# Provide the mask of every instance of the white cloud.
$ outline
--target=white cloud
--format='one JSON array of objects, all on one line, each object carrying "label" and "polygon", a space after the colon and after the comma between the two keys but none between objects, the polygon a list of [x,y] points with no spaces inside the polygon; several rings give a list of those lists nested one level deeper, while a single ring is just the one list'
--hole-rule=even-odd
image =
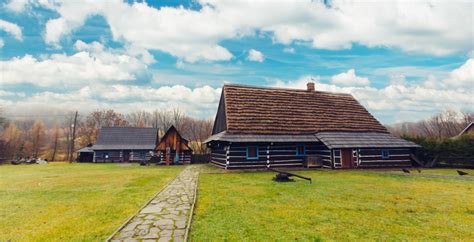
[{"label": "white cloud", "polygon": [[25,7],[28,2],[28,0],[10,0],[6,6],[6,8],[12,11],[17,12],[22,12],[25,8]]},{"label": "white cloud", "polygon": [[371,83],[367,77],[361,77],[357,76],[354,69],[351,69],[347,71],[348,72],[338,74],[331,77],[331,79],[332,83],[337,85],[344,86],[367,86]]},{"label": "white cloud", "polygon": [[454,70],[449,74],[448,78],[443,81],[447,85],[451,85],[457,87],[465,87],[465,88],[473,90],[474,88],[474,58],[470,58],[462,66]]},{"label": "white cloud", "polygon": [[81,112],[88,112],[99,109],[106,109],[111,108],[123,113],[127,113],[136,110],[152,111],[157,109],[160,110],[165,110],[177,107],[189,115],[202,118],[210,118],[214,116],[220,96],[221,89],[207,86],[203,86],[192,89],[181,85],[165,86],[154,88],[147,86],[123,85],[119,84],[113,85],[101,85],[91,84],[78,90],[65,93],[46,92],[42,92],[34,94],[25,99],[11,100],[9,92],[4,95],[0,91],[0,101],[8,104],[5,109],[5,112],[10,112],[19,115],[26,114],[31,115],[40,114],[46,110],[68,111],[73,107]]},{"label": "white cloud", "polygon": [[262,52],[259,51],[254,49],[250,49],[252,50],[249,50],[247,59],[251,61],[262,62],[263,62],[265,58]]},{"label": "white cloud", "polygon": [[0,30],[2,30],[10,34],[16,38],[16,39],[21,41],[23,39],[22,34],[22,32],[19,26],[16,24],[0,19]]},{"label": "white cloud", "polygon": [[287,53],[291,53],[291,54],[295,53],[295,49],[294,48],[286,47],[288,48],[284,48],[283,51],[283,52]]},{"label": "white cloud", "polygon": [[[474,106],[474,92],[472,69],[465,68],[472,64],[472,59],[468,59],[464,65],[452,71],[447,79],[440,81],[433,80],[430,76],[427,81],[420,84],[392,83],[387,86],[382,88],[349,86],[343,86],[334,84],[316,83],[316,90],[343,93],[348,93],[354,96],[378,118],[390,123],[401,121],[415,121],[426,118],[437,112],[447,109],[462,110],[472,110]],[[319,80],[319,77],[314,77],[308,76],[297,80],[287,81],[278,81],[272,84],[278,87],[284,87],[306,89],[306,83],[310,81]],[[444,86],[441,89],[440,84]],[[472,85],[464,85],[468,83]],[[433,85],[426,85],[430,83]]]},{"label": "white cloud", "polygon": [[388,82],[392,85],[405,85],[406,83],[406,79],[405,75],[401,74],[392,74],[394,75],[389,75],[390,79],[390,82]]},{"label": "white cloud", "polygon": [[93,42],[89,44],[77,40],[75,47],[78,52],[72,55],[58,54],[48,55],[41,58],[36,58],[30,55],[26,55],[22,57],[15,57],[9,60],[1,61],[2,69],[2,77],[0,84],[7,85],[12,85],[22,83],[28,83],[39,86],[47,86],[58,85],[71,86],[84,85],[91,82],[124,81],[136,79],[137,75],[146,70],[151,60],[134,56],[115,50],[105,49],[103,45],[97,42]]},{"label": "white cloud", "polygon": [[218,43],[222,40],[254,35],[258,31],[263,31],[271,34],[275,42],[289,44],[295,41],[305,41],[311,43],[314,48],[329,49],[338,49],[349,48],[355,43],[371,47],[380,46],[399,48],[405,51],[441,55],[457,53],[465,53],[472,50],[473,20],[472,9],[474,2],[456,2],[431,0],[410,2],[404,1],[365,2],[336,0],[331,1],[331,8],[326,7],[321,1],[280,1],[266,2],[200,0],[202,8],[198,10],[186,9],[182,7],[163,7],[156,9],[143,2],[136,2],[129,4],[120,0],[99,1],[87,0],[83,2],[75,1],[58,0],[56,4],[47,4],[59,13],[60,17],[47,21],[45,41],[53,45],[57,45],[61,37],[82,26],[87,18],[94,15],[102,15],[107,20],[115,40],[123,40],[132,45],[145,49],[155,49],[163,51],[190,62],[201,60],[229,60],[233,55]]}]

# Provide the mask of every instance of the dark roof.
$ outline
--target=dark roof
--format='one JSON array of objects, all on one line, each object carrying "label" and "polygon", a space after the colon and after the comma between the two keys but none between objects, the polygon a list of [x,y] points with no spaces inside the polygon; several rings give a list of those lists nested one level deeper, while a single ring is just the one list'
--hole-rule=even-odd
[{"label": "dark roof", "polygon": [[153,150],[156,146],[158,131],[158,129],[154,128],[146,128],[124,127],[103,127],[100,131],[96,143],[93,147],[94,150],[121,149],[138,149]]},{"label": "dark roof", "polygon": [[182,137],[184,136],[182,135],[181,134],[174,125],[171,125],[165,133],[158,143],[160,143],[164,140],[166,136],[170,134],[172,132],[176,132],[179,137],[187,142],[189,142],[189,138]]},{"label": "dark roof", "polygon": [[[192,151],[188,144],[189,140],[182,137],[178,130],[177,130],[172,124],[170,128],[169,128],[156,147],[156,150],[160,150],[162,151],[168,149],[166,148],[170,148],[173,150],[179,149],[182,150],[188,150]],[[171,136],[175,133],[175,137]],[[179,145],[180,149],[176,146]]]},{"label": "dark roof", "polygon": [[79,153],[93,153],[93,146],[86,146],[82,148],[76,151]]},{"label": "dark roof", "polygon": [[239,134],[281,134],[285,135],[298,134],[313,134],[318,132],[331,131],[364,132],[380,132],[387,133],[386,128],[382,125],[350,94],[334,93],[293,89],[271,88],[253,87],[237,85],[224,85],[223,92],[225,111],[226,129],[228,133]]},{"label": "dark roof", "polygon": [[314,134],[290,135],[275,135],[241,134],[231,134],[224,131],[223,132],[213,135],[204,141],[205,144],[212,141],[216,141],[239,142],[317,142],[319,141]]},{"label": "dark roof", "polygon": [[471,129],[474,130],[474,122],[471,122],[470,124],[466,126],[466,128],[461,131],[457,136],[460,136],[471,131]]},{"label": "dark roof", "polygon": [[410,141],[405,140],[391,135],[392,134],[384,133],[362,132],[363,133],[349,132],[322,132],[316,134],[316,137],[322,142],[330,149],[337,148],[390,148],[394,147],[399,148],[409,148],[420,147],[420,146]]}]

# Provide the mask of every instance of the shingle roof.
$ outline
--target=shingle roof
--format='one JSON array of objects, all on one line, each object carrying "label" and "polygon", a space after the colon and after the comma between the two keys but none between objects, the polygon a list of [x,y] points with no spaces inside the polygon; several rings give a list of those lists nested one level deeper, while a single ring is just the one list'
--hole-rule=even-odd
[{"label": "shingle roof", "polygon": [[244,134],[313,134],[318,132],[327,131],[368,132],[380,132],[387,133],[386,128],[377,121],[352,95],[346,94],[291,89],[269,88],[253,87],[237,85],[225,85],[223,89],[227,129],[227,133]]},{"label": "shingle roof", "polygon": [[456,137],[460,136],[469,132],[471,131],[469,130],[474,130],[474,122],[472,122],[466,126]]},{"label": "shingle roof", "polygon": [[76,151],[76,152],[81,153],[92,153],[93,151],[93,146],[86,146],[82,148]]},{"label": "shingle roof", "polygon": [[392,136],[391,134],[385,133],[361,132],[363,133],[351,132],[323,132],[321,133],[317,133],[316,137],[322,142],[330,149],[337,148],[389,148],[393,147],[402,148],[409,148],[420,147],[420,146],[410,141],[405,140],[397,137]]},{"label": "shingle roof", "polygon": [[154,128],[145,128],[123,127],[104,127],[100,130],[96,144],[94,144],[93,148],[94,150],[117,149],[143,149],[150,150],[155,148],[158,134],[158,129]]},{"label": "shingle roof", "polygon": [[314,134],[290,135],[283,135],[251,134],[230,134],[225,131],[214,135],[213,135],[203,142],[206,143],[219,140],[219,141],[236,142],[317,142],[319,141]]}]

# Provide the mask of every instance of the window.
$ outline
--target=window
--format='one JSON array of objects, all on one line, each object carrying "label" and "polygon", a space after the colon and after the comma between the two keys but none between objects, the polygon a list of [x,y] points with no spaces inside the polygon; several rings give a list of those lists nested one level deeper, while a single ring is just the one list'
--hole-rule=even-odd
[{"label": "window", "polygon": [[390,157],[390,155],[389,150],[382,149],[381,152],[382,159],[389,159]]},{"label": "window", "polygon": [[146,157],[146,152],[144,151],[139,153],[139,157],[142,159],[145,159]]},{"label": "window", "polygon": [[302,156],[306,155],[306,146],[304,145],[297,145],[296,150],[296,155],[298,156]]},{"label": "window", "polygon": [[259,159],[258,148],[258,146],[247,146],[246,149],[246,159],[249,160],[255,160]]},{"label": "window", "polygon": [[108,152],[104,152],[103,154],[103,158],[108,159],[109,157],[109,153]]}]

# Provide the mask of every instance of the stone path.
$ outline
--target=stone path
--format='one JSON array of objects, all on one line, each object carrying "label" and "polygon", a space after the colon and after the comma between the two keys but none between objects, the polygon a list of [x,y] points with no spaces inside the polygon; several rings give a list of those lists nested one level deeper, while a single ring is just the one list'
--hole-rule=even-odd
[{"label": "stone path", "polygon": [[197,181],[199,172],[197,166],[189,165],[166,187],[154,198],[134,217],[123,226],[113,235],[109,241],[184,241],[193,205],[195,200]]}]

